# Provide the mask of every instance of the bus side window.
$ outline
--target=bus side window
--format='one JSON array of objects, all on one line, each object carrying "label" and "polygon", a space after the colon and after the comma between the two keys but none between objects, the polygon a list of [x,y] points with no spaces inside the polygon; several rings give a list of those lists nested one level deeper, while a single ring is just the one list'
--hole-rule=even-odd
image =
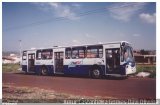
[{"label": "bus side window", "polygon": [[43,60],[48,59],[52,59],[53,54],[53,50],[51,49],[45,49],[47,50],[43,50],[41,54],[41,57]]},{"label": "bus side window", "polygon": [[103,46],[91,46],[87,47],[87,58],[99,58],[103,57]]},{"label": "bus side window", "polygon": [[91,58],[91,49],[89,48],[87,48],[87,52],[86,56],[87,58]]},{"label": "bus side window", "polygon": [[75,47],[77,48],[72,48],[72,58],[75,59],[81,58],[85,58],[86,47]]},{"label": "bus side window", "polygon": [[65,58],[68,59],[72,58],[71,57],[71,48],[66,48],[65,54]]},{"label": "bus side window", "polygon": [[85,58],[86,47],[80,47],[79,50],[79,58]]},{"label": "bus side window", "polygon": [[99,49],[98,53],[100,54],[98,54],[100,59],[101,58],[103,57],[103,49],[102,45]]},{"label": "bus side window", "polygon": [[98,49],[91,49],[91,54],[92,52],[91,58],[98,58]]},{"label": "bus side window", "polygon": [[41,59],[41,50],[37,50],[36,55],[36,59],[39,60]]},{"label": "bus side window", "polygon": [[73,48],[72,51],[72,58],[74,59],[78,58],[78,49]]}]

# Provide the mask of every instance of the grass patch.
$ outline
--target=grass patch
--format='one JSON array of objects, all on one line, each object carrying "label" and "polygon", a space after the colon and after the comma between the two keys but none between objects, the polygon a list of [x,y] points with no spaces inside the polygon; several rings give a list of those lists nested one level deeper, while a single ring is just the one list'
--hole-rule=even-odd
[{"label": "grass patch", "polygon": [[2,72],[17,72],[20,67],[20,65],[18,64],[2,64]]},{"label": "grass patch", "polygon": [[137,71],[136,74],[140,72],[148,72],[152,74],[148,77],[153,78],[157,77],[156,76],[156,65],[137,65],[137,69],[136,67]]}]

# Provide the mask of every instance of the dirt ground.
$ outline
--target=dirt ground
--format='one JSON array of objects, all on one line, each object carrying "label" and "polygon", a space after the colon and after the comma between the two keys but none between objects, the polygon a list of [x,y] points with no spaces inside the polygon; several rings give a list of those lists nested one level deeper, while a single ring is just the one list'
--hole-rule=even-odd
[{"label": "dirt ground", "polygon": [[97,96],[93,97],[75,95],[63,93],[59,93],[54,91],[44,89],[36,88],[38,87],[33,88],[27,87],[20,87],[14,86],[11,84],[3,84],[2,90],[3,92],[3,96],[2,100],[3,102],[16,103],[40,103],[38,102],[45,103],[64,103],[66,99],[67,100],[71,100],[69,99],[83,101],[85,99],[93,100],[94,99],[115,99],[117,98],[109,97],[101,97]]},{"label": "dirt ground", "polygon": [[143,99],[152,100],[156,99],[156,79],[146,78],[139,78],[117,79],[95,79],[79,77],[61,76],[37,76],[32,74],[28,75],[23,74],[19,73],[3,73],[2,76],[3,87],[2,90],[2,96],[3,102],[28,102],[26,103],[33,102],[47,102],[62,103],[66,100],[73,99],[78,100],[78,103],[79,102],[90,99]]}]

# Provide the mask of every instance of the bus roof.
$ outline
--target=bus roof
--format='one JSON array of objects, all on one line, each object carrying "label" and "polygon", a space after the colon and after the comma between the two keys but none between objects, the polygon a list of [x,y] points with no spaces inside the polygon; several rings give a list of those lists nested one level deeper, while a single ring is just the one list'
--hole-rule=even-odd
[{"label": "bus roof", "polygon": [[50,49],[64,48],[71,47],[71,48],[74,47],[89,46],[100,45],[114,44],[119,44],[126,43],[130,45],[132,44],[126,41],[116,41],[114,42],[101,43],[95,44],[85,44],[79,45],[65,46],[56,46],[43,48],[37,48],[25,50],[22,51],[32,51],[37,50]]}]

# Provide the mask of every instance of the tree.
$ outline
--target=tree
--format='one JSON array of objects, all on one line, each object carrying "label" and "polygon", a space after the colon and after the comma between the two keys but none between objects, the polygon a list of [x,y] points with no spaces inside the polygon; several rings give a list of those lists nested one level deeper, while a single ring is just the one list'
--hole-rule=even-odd
[{"label": "tree", "polygon": [[140,54],[144,55],[148,55],[149,53],[150,52],[143,49],[141,49],[140,52]]}]

